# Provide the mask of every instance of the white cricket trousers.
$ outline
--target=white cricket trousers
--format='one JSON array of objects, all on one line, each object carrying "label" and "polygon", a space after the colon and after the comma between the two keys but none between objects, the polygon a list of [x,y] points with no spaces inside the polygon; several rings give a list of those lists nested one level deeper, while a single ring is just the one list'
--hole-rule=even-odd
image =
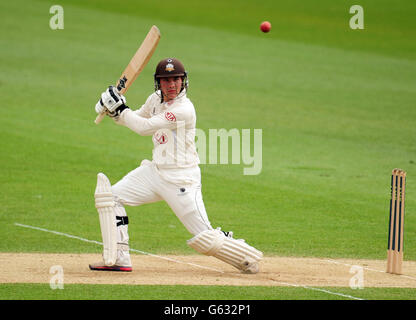
[{"label": "white cricket trousers", "polygon": [[[212,229],[205,208],[202,197],[199,168],[196,168],[198,174],[193,177],[194,182],[182,183],[174,183],[169,181],[166,177],[162,177],[161,173],[157,168],[155,164],[145,159],[139,167],[131,171],[118,182],[112,186],[112,190],[118,209],[125,212],[120,212],[120,215],[126,216],[124,205],[131,206],[138,206],[164,200],[173,211],[188,231],[194,236],[206,230]],[[175,172],[179,171],[175,168]],[[128,235],[124,235],[127,237],[128,242]]]}]

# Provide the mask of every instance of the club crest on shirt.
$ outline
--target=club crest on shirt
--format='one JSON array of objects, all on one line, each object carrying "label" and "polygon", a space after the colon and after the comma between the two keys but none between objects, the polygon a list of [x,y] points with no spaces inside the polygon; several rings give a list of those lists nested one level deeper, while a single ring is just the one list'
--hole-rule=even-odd
[{"label": "club crest on shirt", "polygon": [[171,112],[167,112],[165,113],[165,117],[168,121],[175,122],[176,120],[176,119],[175,115]]},{"label": "club crest on shirt", "polygon": [[162,132],[163,133],[156,133],[154,137],[156,141],[160,144],[166,144],[168,142],[168,138],[167,135]]}]

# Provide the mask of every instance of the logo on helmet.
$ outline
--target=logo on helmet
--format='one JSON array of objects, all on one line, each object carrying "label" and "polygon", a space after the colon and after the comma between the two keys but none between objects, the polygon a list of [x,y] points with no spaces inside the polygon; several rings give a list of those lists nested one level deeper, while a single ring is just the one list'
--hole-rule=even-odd
[{"label": "logo on helmet", "polygon": [[174,67],[175,66],[171,63],[168,63],[165,68],[166,71],[170,72],[175,70]]}]

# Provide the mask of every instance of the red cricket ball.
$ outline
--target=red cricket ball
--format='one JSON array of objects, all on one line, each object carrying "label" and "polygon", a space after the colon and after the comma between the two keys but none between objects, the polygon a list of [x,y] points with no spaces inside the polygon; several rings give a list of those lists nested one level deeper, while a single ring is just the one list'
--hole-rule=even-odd
[{"label": "red cricket ball", "polygon": [[261,23],[260,27],[261,31],[266,33],[270,31],[271,29],[271,23],[269,21],[265,21]]}]

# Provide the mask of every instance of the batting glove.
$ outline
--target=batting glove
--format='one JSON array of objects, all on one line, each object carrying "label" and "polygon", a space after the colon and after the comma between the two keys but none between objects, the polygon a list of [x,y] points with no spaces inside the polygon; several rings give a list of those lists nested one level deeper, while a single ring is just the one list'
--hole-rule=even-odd
[{"label": "batting glove", "polygon": [[124,105],[125,107],[126,99],[126,98],[118,92],[118,90],[113,86],[109,86],[109,87],[106,91],[102,93],[101,98],[97,103],[95,107],[95,111],[100,114],[106,111],[108,111],[110,114],[116,112],[116,110],[120,107]]}]

